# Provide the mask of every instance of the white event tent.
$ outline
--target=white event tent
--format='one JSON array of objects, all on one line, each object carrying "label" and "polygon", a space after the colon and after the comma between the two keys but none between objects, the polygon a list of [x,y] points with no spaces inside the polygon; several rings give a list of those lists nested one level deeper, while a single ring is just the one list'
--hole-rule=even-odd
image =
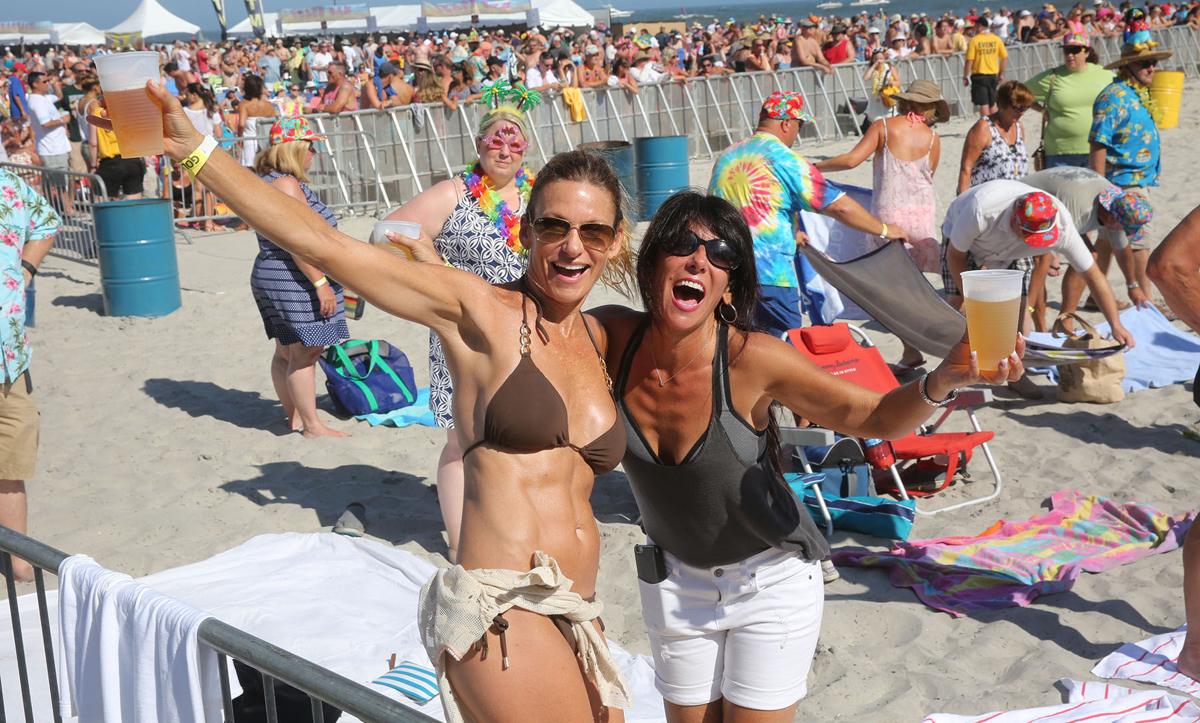
[{"label": "white event tent", "polygon": [[142,0],[137,8],[122,22],[107,31],[113,33],[129,33],[140,32],[143,38],[176,34],[192,35],[200,31],[200,27],[173,14],[155,0]]},{"label": "white event tent", "polygon": [[[104,32],[99,30],[85,22],[73,22],[71,23],[54,23],[55,32],[59,43],[70,45],[92,45],[103,44],[105,40]],[[17,35],[0,35],[0,42],[20,42],[23,38],[26,43],[36,44],[52,42],[52,35],[42,33],[21,36]]]},{"label": "white event tent", "polygon": [[[537,10],[539,24],[543,27],[592,27],[595,21],[593,15],[571,0],[532,0],[532,7]],[[375,17],[377,31],[411,31],[417,28],[423,10],[420,4],[370,7],[370,13]],[[524,13],[509,14],[483,14],[479,16],[478,27],[495,26],[524,23],[527,17]],[[471,15],[429,18],[428,27],[434,30],[467,28],[471,26]],[[363,20],[329,21],[325,33],[362,33],[366,27]],[[283,25],[284,35],[319,35],[322,31],[319,23],[312,22]],[[279,35],[276,13],[266,12],[264,18],[266,36],[273,37]],[[253,33],[251,22],[248,17],[231,28],[228,34],[236,36],[247,36]]]},{"label": "white event tent", "polygon": [[[596,21],[593,15],[571,0],[532,0],[531,4],[538,16],[538,25],[543,28],[560,27],[592,27]],[[479,14],[477,27],[523,24],[525,20],[525,13],[507,14]],[[435,30],[446,29],[459,29],[471,26],[471,15],[429,18],[428,27]]]}]

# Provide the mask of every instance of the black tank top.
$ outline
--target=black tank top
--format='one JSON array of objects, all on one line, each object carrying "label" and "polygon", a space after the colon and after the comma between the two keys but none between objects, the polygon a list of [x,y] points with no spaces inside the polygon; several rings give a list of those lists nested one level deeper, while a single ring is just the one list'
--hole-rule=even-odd
[{"label": "black tank top", "polygon": [[648,319],[634,334],[625,351],[615,384],[619,413],[627,431],[627,448],[622,461],[647,533],[654,542],[690,566],[703,567],[732,564],[770,548],[796,551],[812,562],[829,555],[829,547],[805,508],[770,461],[764,433],[755,430],[733,410],[728,375],[728,327],[720,322],[712,370],[712,412],[707,430],[679,465],[666,465],[652,452],[625,403],[624,394],[632,360],[649,324]]}]

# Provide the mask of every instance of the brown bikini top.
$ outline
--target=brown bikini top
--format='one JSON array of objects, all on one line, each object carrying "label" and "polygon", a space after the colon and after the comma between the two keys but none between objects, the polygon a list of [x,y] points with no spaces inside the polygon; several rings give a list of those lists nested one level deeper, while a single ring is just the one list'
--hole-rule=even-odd
[{"label": "brown bikini top", "polygon": [[[617,415],[609,429],[588,444],[580,446],[573,444],[570,439],[567,409],[560,394],[533,361],[530,354],[531,330],[527,322],[526,295],[522,289],[522,320],[520,328],[521,359],[488,403],[485,415],[483,437],[464,452],[464,457],[476,448],[485,445],[498,449],[524,453],[567,447],[577,451],[596,475],[608,473],[621,462],[626,448],[626,435]],[[585,329],[596,352],[611,395],[612,383],[591,330],[581,313]],[[535,327],[543,341],[549,338],[541,325],[542,311],[537,299],[530,297],[536,311]]]}]

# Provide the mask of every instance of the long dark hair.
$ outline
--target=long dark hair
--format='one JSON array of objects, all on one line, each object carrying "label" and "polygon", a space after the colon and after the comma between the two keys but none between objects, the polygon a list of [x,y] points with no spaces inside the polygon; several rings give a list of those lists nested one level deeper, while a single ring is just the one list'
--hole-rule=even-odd
[{"label": "long dark hair", "polygon": [[[740,262],[737,268],[728,273],[732,307],[736,313],[733,322],[726,322],[742,336],[743,346],[749,333],[754,330],[754,319],[759,297],[759,288],[753,250],[753,237],[741,212],[725,199],[692,190],[684,190],[670,197],[660,206],[650,221],[637,255],[636,280],[643,305],[653,318],[657,308],[652,297],[652,281],[654,270],[662,255],[659,249],[680,233],[699,225],[728,242],[738,253]],[[773,413],[769,413],[765,432],[768,460],[777,472],[783,472],[778,425]],[[720,317],[725,303],[717,305],[716,314]],[[736,356],[729,363],[736,363]]]},{"label": "long dark hair", "polygon": [[207,86],[196,82],[189,82],[186,87],[186,92],[196,95],[200,98],[208,113],[214,113],[216,110],[216,102],[212,92]]},{"label": "long dark hair", "polygon": [[636,278],[640,295],[645,308],[652,311],[655,307],[652,297],[652,277],[659,258],[658,249],[679,234],[695,226],[702,226],[732,245],[741,259],[738,267],[729,273],[729,286],[736,318],[730,325],[744,332],[752,331],[754,311],[758,301],[758,283],[754,260],[752,235],[741,213],[725,199],[691,190],[686,190],[675,194],[665,201],[651,219],[639,249],[636,266]]}]

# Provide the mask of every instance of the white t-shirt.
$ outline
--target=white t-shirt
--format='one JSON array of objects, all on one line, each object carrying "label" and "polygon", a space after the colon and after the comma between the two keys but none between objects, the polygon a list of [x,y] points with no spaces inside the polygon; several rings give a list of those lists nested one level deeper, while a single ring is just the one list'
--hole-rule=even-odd
[{"label": "white t-shirt", "polygon": [[537,89],[547,85],[559,83],[552,69],[542,73],[537,66],[526,69],[525,83],[526,87],[532,89]]},{"label": "white t-shirt", "polygon": [[651,63],[646,63],[638,67],[630,68],[630,73],[638,84],[651,84],[661,82],[665,80],[669,77],[667,74],[660,72],[653,67]]},{"label": "white t-shirt", "polygon": [[360,54],[357,48],[352,45],[343,45],[343,51],[348,70],[352,73],[357,69],[360,59]]},{"label": "white t-shirt", "polygon": [[1061,254],[1076,271],[1085,272],[1094,264],[1093,257],[1078,232],[1068,210],[1062,202],[1053,198],[1058,209],[1057,222],[1060,233],[1057,241],[1049,247],[1037,248],[1027,245],[1024,240],[1012,227],[1013,206],[1018,198],[1037,189],[1022,182],[1010,180],[994,180],[975,186],[956,198],[947,209],[942,228],[943,235],[958,251],[970,253],[976,264],[990,268],[1004,268],[1014,261],[1054,251]]},{"label": "white t-shirt", "polygon": [[174,57],[180,71],[187,72],[191,72],[190,53],[187,49],[181,48],[174,51]]},{"label": "white t-shirt", "polygon": [[26,96],[35,135],[37,153],[41,156],[69,154],[71,150],[66,126],[62,125],[49,130],[44,130],[43,125],[59,119],[63,114],[55,105],[57,97],[53,95],[44,95],[31,93]]}]

